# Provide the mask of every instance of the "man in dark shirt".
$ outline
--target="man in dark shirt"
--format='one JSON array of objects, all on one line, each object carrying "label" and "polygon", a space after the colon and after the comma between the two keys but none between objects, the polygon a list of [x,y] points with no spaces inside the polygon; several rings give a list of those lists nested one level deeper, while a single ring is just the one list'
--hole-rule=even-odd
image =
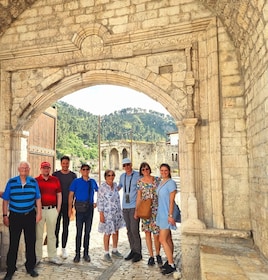
[{"label": "man in dark shirt", "polygon": [[63,156],[61,159],[61,165],[62,169],[53,173],[52,175],[58,178],[60,181],[62,192],[62,202],[61,209],[58,216],[55,232],[56,238],[56,247],[58,247],[59,243],[59,235],[61,219],[62,218],[63,222],[62,239],[61,237],[62,249],[62,258],[66,259],[68,256],[66,249],[66,246],[68,238],[68,232],[69,222],[70,220],[68,214],[68,204],[69,188],[73,180],[77,177],[75,173],[69,170],[70,158],[67,156]]},{"label": "man in dark shirt", "polygon": [[[30,167],[28,162],[25,161],[20,163],[18,167],[19,175],[10,179],[7,183],[4,193],[2,194],[3,202],[3,221],[5,226],[9,227],[9,235],[10,243],[7,258],[7,272],[3,280],[11,280],[16,269],[17,258],[19,242],[22,231],[24,232],[24,236],[26,251],[26,260],[25,265],[27,273],[36,278],[38,274],[34,269],[36,262],[35,246],[36,238],[36,224],[42,219],[41,208],[41,197],[38,185],[35,179],[29,176]],[[9,208],[9,215],[8,212],[8,206]]]}]

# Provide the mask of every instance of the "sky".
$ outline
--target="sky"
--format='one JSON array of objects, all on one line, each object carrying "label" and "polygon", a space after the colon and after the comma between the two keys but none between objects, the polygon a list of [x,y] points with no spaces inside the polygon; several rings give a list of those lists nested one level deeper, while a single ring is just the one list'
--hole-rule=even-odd
[{"label": "sky", "polygon": [[61,99],[59,99],[77,108],[82,109],[95,115],[107,115],[116,111],[126,108],[140,108],[144,109],[151,110],[169,115],[169,112],[159,103],[155,101],[148,96],[144,94],[128,88],[119,86],[107,85],[97,85],[80,90],[68,95]]}]

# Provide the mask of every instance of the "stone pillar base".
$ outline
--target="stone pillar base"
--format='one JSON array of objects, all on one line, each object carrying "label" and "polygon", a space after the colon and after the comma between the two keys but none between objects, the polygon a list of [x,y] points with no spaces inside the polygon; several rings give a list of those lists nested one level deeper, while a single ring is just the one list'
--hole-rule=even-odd
[{"label": "stone pillar base", "polygon": [[182,233],[186,231],[196,230],[201,229],[206,229],[206,227],[204,223],[198,219],[194,219],[190,218],[191,219],[188,219],[184,222],[182,223],[181,228]]}]

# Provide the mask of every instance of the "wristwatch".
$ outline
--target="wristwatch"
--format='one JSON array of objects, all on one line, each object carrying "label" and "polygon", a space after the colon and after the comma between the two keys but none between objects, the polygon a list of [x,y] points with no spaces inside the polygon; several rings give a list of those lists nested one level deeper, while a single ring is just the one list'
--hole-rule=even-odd
[{"label": "wristwatch", "polygon": [[170,214],[167,216],[172,218],[173,216],[174,215]]},{"label": "wristwatch", "polygon": [[9,216],[7,214],[3,214],[3,217]]}]

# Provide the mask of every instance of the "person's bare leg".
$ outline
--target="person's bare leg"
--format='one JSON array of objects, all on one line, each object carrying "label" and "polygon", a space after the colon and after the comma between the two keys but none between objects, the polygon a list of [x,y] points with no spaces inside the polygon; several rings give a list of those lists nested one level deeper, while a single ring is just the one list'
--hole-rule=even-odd
[{"label": "person's bare leg", "polygon": [[104,248],[105,252],[109,251],[110,236],[110,234],[106,235],[108,234],[104,234],[103,239],[104,244]]},{"label": "person's bare leg", "polygon": [[145,232],[146,243],[147,247],[150,257],[151,257],[155,256],[153,254],[152,239],[151,236],[151,232]]},{"label": "person's bare leg", "polygon": [[170,230],[169,232],[169,235],[167,241],[169,245],[169,247],[170,247],[172,251],[172,256],[174,252],[174,246],[172,238],[172,234]]},{"label": "person's bare leg", "polygon": [[174,264],[173,253],[174,248],[173,243],[171,238],[171,234],[169,229],[161,229],[160,232],[159,236],[159,240],[164,250],[169,264]]},{"label": "person's bare leg", "polygon": [[113,234],[112,234],[113,248],[113,249],[117,249],[118,244],[119,232],[117,231]]},{"label": "person's bare leg", "polygon": [[159,235],[156,235],[155,233],[154,238],[154,245],[155,247],[156,255],[160,255],[160,247],[161,247],[159,239]]}]

